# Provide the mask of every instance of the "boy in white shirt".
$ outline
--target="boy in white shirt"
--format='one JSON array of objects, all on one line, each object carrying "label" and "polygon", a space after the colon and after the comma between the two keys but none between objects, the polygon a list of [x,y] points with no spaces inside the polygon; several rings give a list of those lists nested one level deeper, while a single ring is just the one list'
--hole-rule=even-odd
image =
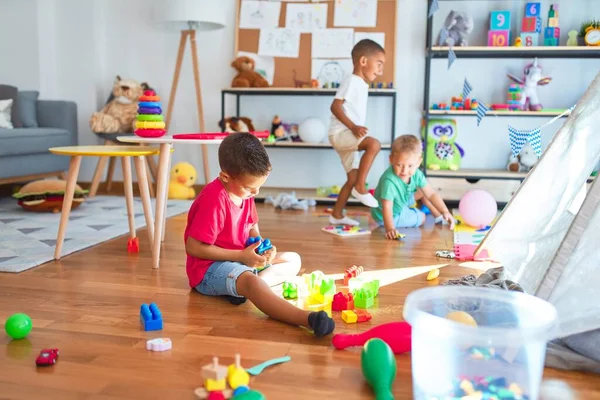
[{"label": "boy in white shirt", "polygon": [[[328,134],[329,140],[333,147],[339,155],[347,175],[347,180],[341,189],[329,220],[331,224],[339,224],[357,226],[359,222],[343,215],[343,211],[349,198],[350,194],[369,207],[378,207],[379,203],[366,189],[366,178],[374,160],[381,148],[381,144],[377,139],[368,136],[368,129],[364,126],[366,118],[368,91],[370,83],[383,73],[383,68],[385,61],[385,50],[377,43],[369,39],[365,39],[358,42],[352,50],[353,68],[353,73],[344,79],[341,83],[331,107],[332,116]],[[363,155],[359,158],[358,151],[364,151]]]}]

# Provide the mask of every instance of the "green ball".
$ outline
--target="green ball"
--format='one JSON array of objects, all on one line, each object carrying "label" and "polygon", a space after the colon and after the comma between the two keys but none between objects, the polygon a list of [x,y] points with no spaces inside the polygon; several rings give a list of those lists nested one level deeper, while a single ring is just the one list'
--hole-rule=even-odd
[{"label": "green ball", "polygon": [[22,313],[17,313],[12,315],[6,320],[5,325],[5,330],[8,336],[14,339],[22,339],[26,337],[30,332],[32,328],[32,321],[30,317],[26,314]]}]

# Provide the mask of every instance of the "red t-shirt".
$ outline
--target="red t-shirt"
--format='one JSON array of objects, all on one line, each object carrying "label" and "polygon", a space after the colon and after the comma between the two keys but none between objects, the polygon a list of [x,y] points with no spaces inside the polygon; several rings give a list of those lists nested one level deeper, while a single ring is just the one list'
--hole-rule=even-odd
[{"label": "red t-shirt", "polygon": [[[198,241],[230,250],[241,250],[245,248],[245,244],[249,236],[250,229],[259,221],[255,205],[254,198],[244,199],[240,207],[234,204],[222,182],[218,178],[204,187],[193,203],[189,211],[187,224],[184,235],[184,244],[189,236]],[[186,270],[191,288],[196,287],[202,280],[207,270],[215,260],[200,259],[187,254]]]}]

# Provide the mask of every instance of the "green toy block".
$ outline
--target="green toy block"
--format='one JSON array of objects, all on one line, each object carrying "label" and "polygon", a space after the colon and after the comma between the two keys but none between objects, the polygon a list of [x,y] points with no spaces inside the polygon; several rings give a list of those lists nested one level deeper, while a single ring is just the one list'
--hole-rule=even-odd
[{"label": "green toy block", "polygon": [[380,284],[379,280],[373,280],[368,282],[363,285],[363,288],[368,290],[373,293],[373,297],[377,297]]},{"label": "green toy block", "polygon": [[374,303],[374,293],[368,289],[361,288],[356,291],[354,297],[354,302],[355,308],[359,308],[366,309],[372,307]]},{"label": "green toy block", "polygon": [[287,299],[297,299],[298,297],[298,291],[297,284],[292,282],[285,281],[283,284],[283,297]]}]

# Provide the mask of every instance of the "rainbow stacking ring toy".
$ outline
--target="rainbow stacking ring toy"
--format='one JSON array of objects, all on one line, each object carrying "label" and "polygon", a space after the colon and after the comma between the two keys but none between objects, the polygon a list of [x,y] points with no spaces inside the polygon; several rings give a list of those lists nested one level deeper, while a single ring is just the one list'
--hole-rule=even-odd
[{"label": "rainbow stacking ring toy", "polygon": [[145,90],[142,96],[139,97],[138,110],[134,132],[136,136],[147,138],[156,138],[161,137],[166,134],[164,118],[162,112],[160,98],[153,90]]}]

